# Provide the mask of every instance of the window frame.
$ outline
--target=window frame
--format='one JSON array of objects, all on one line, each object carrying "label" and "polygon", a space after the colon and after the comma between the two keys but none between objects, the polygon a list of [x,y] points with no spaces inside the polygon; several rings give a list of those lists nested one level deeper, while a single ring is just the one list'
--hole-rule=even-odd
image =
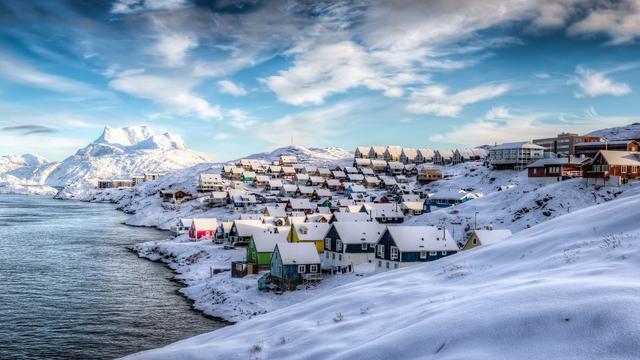
[{"label": "window frame", "polygon": [[298,273],[301,274],[306,273],[306,265],[298,265]]},{"label": "window frame", "polygon": [[310,266],[310,271],[308,272],[313,273],[317,273],[318,271],[318,266],[317,264],[313,264],[311,265]]},{"label": "window frame", "polygon": [[400,255],[400,253],[398,247],[392,246],[390,248],[390,258],[391,260],[395,260],[399,259]]},{"label": "window frame", "polygon": [[420,259],[427,259],[427,253],[429,253],[425,250],[421,250],[419,255]]}]

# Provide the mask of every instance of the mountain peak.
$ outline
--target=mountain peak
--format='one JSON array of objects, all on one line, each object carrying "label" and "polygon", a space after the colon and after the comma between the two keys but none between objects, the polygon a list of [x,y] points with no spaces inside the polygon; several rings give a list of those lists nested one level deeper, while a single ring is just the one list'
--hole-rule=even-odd
[{"label": "mountain peak", "polygon": [[93,143],[104,143],[114,145],[129,146],[133,146],[155,135],[153,131],[149,126],[133,126],[118,128],[112,128],[107,125],[104,129],[102,135]]}]

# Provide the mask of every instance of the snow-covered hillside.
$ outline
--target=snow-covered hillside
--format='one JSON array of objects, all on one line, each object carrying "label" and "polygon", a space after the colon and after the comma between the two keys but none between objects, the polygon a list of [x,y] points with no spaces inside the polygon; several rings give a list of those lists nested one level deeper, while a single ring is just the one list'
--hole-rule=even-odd
[{"label": "snow-covered hillside", "polygon": [[245,157],[248,159],[257,159],[270,161],[277,160],[282,155],[291,155],[296,156],[299,162],[308,163],[313,163],[319,165],[326,163],[330,163],[334,164],[339,161],[350,163],[353,162],[353,153],[337,147],[319,148],[309,148],[301,146],[287,146],[268,152],[255,154]]},{"label": "snow-covered hillside", "polygon": [[25,154],[21,155],[12,155],[0,156],[0,173],[4,173],[23,167],[30,167],[39,166],[48,163],[48,160],[40,156],[31,154]]},{"label": "snow-covered hillside", "polygon": [[438,261],[381,274],[337,288],[316,298],[159,349],[132,355],[130,359],[244,359],[248,358],[337,359],[439,358],[446,359],[583,359],[587,358],[630,359],[640,358],[640,327],[640,280],[637,275],[640,263],[640,199],[638,195],[582,209],[525,230],[500,243],[457,254]]},{"label": "snow-covered hillside", "polygon": [[618,127],[608,128],[594,131],[588,134],[590,135],[599,136],[604,138],[610,141],[622,140],[635,139],[640,139],[640,123],[634,123],[632,124]]}]

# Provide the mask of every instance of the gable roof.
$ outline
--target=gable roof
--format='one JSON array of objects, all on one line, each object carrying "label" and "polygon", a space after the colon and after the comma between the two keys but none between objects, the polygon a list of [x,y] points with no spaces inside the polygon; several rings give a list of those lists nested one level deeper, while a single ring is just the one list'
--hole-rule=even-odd
[{"label": "gable roof", "polygon": [[293,226],[298,236],[299,240],[304,241],[312,241],[323,240],[328,232],[331,225],[327,223],[301,223],[299,224],[294,224]]},{"label": "gable roof", "polygon": [[281,232],[277,233],[269,232],[255,232],[252,236],[255,246],[257,252],[268,252],[270,253],[274,251],[276,244],[281,243],[287,243],[288,232]]},{"label": "gable roof", "polygon": [[600,156],[610,165],[619,165],[636,166],[640,166],[640,153],[636,152],[620,151],[604,150],[600,150],[596,158]]},{"label": "gable roof", "polygon": [[490,148],[490,150],[516,149],[539,149],[544,150],[545,148],[541,146],[532,143],[526,142],[511,142],[509,143],[504,143]]},{"label": "gable roof", "polygon": [[352,244],[377,243],[384,232],[386,226],[373,222],[335,222],[332,226],[335,228],[343,244]]},{"label": "gable roof", "polygon": [[333,216],[336,222],[347,222],[351,223],[356,222],[369,222],[369,217],[367,213],[361,212],[333,212]]},{"label": "gable roof", "polygon": [[495,229],[493,230],[482,229],[478,230],[473,231],[476,235],[482,245],[489,245],[500,241],[511,236],[512,232],[507,229]]},{"label": "gable roof", "polygon": [[218,226],[218,224],[217,219],[213,218],[194,218],[192,221],[192,226],[194,226],[196,230],[215,230]]},{"label": "gable roof", "polygon": [[276,247],[281,259],[283,265],[295,265],[318,264],[320,263],[320,258],[318,253],[314,244],[310,243],[290,243],[286,242],[284,243],[278,243]]},{"label": "gable roof", "polygon": [[548,158],[540,159],[526,166],[528,168],[537,168],[546,166],[561,165],[583,165],[591,160],[587,158],[574,157],[570,163],[568,158]]},{"label": "gable roof", "polygon": [[397,247],[403,252],[430,251],[459,251],[458,247],[448,230],[444,230],[434,226],[388,226],[387,230],[393,239]]}]

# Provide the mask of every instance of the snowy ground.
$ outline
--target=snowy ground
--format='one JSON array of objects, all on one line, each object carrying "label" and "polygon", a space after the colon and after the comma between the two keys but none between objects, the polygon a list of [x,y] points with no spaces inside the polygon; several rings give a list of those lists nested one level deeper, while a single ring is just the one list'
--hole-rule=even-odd
[{"label": "snowy ground", "polygon": [[501,243],[468,251],[434,262],[372,276],[298,303],[213,332],[175,343],[164,348],[133,355],[130,359],[380,359],[399,358],[485,359],[640,359],[640,280],[637,275],[640,265],[640,194],[577,210],[522,231]]},{"label": "snowy ground", "polygon": [[[257,289],[257,282],[259,275],[250,275],[243,278],[230,278],[230,262],[245,259],[246,249],[228,250],[207,240],[192,243],[185,234],[173,240],[149,242],[137,245],[133,248],[141,256],[154,261],[160,261],[166,264],[177,273],[176,279],[188,285],[180,290],[182,294],[194,301],[194,308],[208,315],[234,322],[246,320],[252,317],[316,297],[335,287],[358,280],[371,274],[373,267],[360,269],[356,269],[356,273],[328,277],[317,286],[304,291],[288,292],[278,296],[272,292],[262,292]],[[212,276],[212,269],[224,270]]]},{"label": "snowy ground", "polygon": [[28,195],[32,195],[53,196],[57,194],[58,190],[54,188],[44,185],[30,185],[8,184],[4,185],[0,184],[0,194],[9,194]]}]

